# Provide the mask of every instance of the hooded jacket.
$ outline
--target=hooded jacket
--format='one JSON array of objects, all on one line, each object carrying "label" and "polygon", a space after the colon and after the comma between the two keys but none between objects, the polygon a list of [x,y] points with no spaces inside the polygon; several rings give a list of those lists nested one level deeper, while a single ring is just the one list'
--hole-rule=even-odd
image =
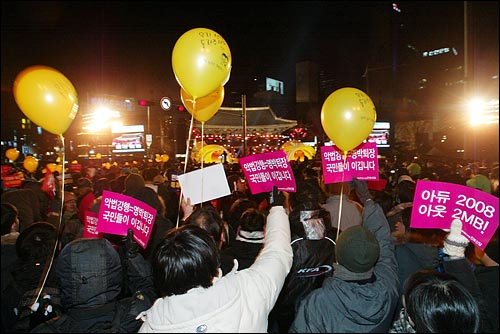
[{"label": "hooded jacket", "polygon": [[139,332],[145,333],[188,332],[230,332],[234,333],[243,332],[267,332],[267,317],[275,303],[292,264],[292,250],[290,244],[290,231],[288,217],[283,206],[271,207],[267,220],[264,246],[260,254],[249,268],[237,272],[237,265],[224,277],[219,269],[219,277],[215,278],[212,286],[208,288],[200,287],[191,289],[187,293],[158,299],[154,304],[152,308],[140,315],[144,323],[141,327]]},{"label": "hooded jacket", "polygon": [[57,278],[60,283],[62,305],[64,306],[65,312],[61,317],[53,319],[36,327],[32,332],[44,333],[53,332],[80,333],[99,332],[137,332],[141,323],[135,320],[136,315],[151,306],[154,298],[151,268],[140,254],[125,258],[127,282],[134,292],[133,297],[117,300],[122,290],[123,270],[119,254],[108,240],[103,238],[94,239],[78,239],[69,243],[64,247],[57,260],[56,269]]},{"label": "hooded jacket", "polygon": [[373,275],[371,279],[355,281],[341,276],[348,270],[339,265],[334,263],[335,271],[333,277],[326,278],[321,288],[314,290],[301,302],[289,332],[298,333],[339,333],[352,332],[365,333],[372,332],[387,333],[390,328],[395,308],[399,297],[398,290],[399,283],[397,273],[397,265],[388,225],[387,221],[381,207],[369,199],[365,204],[363,212],[363,226],[374,233],[379,243],[380,249],[380,256],[373,269]]}]

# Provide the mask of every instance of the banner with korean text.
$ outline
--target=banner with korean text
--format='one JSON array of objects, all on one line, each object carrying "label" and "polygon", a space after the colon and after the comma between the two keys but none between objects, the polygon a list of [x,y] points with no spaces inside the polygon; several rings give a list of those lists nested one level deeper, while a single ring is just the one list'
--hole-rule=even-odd
[{"label": "banner with korean text", "polygon": [[97,226],[97,231],[101,233],[107,233],[125,236],[129,228],[133,229],[134,233],[134,239],[142,248],[146,248],[148,242],[151,234],[156,214],[156,210],[145,203],[132,197],[109,191],[103,191],[100,207]]},{"label": "banner with korean text", "polygon": [[85,213],[85,220],[84,225],[83,238],[102,238],[103,234],[98,232],[97,230],[98,214],[88,210],[86,210]]},{"label": "banner with korean text", "polygon": [[343,158],[343,152],[335,146],[321,146],[321,152],[322,166],[324,182],[326,184],[351,181],[355,176],[360,180],[379,180],[378,155],[378,150],[375,142],[367,142],[350,151],[345,162]]},{"label": "banner with korean text", "polygon": [[499,226],[499,198],[477,189],[462,185],[450,183],[433,181],[418,180],[416,185],[411,218],[410,227],[415,228],[430,228],[449,229],[453,220],[458,218],[462,223],[462,234],[468,238],[473,244],[483,250]]},{"label": "banner with korean text", "polygon": [[240,158],[239,162],[248,184],[250,190],[252,194],[272,191],[273,186],[277,186],[279,190],[289,192],[296,192],[296,183],[292,169],[287,159],[286,154],[282,149],[274,152],[252,155]]},{"label": "banner with korean text", "polygon": [[13,167],[9,165],[1,165],[1,178],[3,182],[3,185],[5,189],[16,188],[20,188],[22,187],[22,183],[24,180],[24,176],[23,172],[19,170],[15,171]]}]

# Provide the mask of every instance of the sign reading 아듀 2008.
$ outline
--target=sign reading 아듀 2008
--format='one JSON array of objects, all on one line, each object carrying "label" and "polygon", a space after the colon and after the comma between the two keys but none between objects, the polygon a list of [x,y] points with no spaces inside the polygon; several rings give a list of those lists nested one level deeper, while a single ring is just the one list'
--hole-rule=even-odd
[{"label": "sign reading \uc544\ub4c0 2008", "polygon": [[473,244],[483,250],[495,232],[499,225],[499,198],[482,191],[466,186],[457,184],[442,182],[420,180],[417,181],[413,204],[410,227],[415,228],[430,228],[449,229],[453,220],[458,218],[462,223],[462,234],[468,238]]}]

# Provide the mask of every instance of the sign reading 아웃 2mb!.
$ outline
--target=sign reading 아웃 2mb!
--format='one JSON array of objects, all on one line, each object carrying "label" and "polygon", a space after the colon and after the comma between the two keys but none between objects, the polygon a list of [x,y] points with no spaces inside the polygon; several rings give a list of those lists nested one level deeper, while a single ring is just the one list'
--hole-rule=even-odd
[{"label": "sign reading \uc544\uc6c3 2mb!", "polygon": [[462,234],[468,238],[473,244],[484,250],[489,241],[499,226],[499,198],[483,191],[466,186],[457,184],[442,182],[420,180],[417,181],[413,204],[410,227],[415,228],[430,228],[449,229],[453,220],[458,218],[462,223]]}]

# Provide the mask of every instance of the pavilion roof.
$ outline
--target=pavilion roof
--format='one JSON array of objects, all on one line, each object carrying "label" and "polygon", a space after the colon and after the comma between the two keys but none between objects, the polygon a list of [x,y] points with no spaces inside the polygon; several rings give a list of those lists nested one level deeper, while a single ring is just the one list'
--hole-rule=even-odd
[{"label": "pavilion roof", "polygon": [[[296,121],[277,117],[269,105],[264,107],[249,107],[245,108],[246,114],[246,134],[249,135],[254,133],[267,134],[279,134],[298,125]],[[204,134],[213,134],[224,135],[228,134],[235,135],[243,133],[243,109],[236,107],[221,107],[215,115],[209,120],[205,122],[203,128]],[[202,123],[195,120],[194,125],[196,128],[201,129]]]}]

